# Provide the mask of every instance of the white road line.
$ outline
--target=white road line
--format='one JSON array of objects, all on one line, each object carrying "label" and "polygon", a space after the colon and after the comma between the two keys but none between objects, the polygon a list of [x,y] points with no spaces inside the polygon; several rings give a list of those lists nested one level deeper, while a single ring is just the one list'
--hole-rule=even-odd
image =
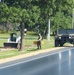
[{"label": "white road line", "polygon": [[[0,67],[0,69],[4,69],[10,67],[21,64],[31,61],[38,59],[49,56],[50,55],[56,54],[60,52],[64,52],[63,51],[59,51],[51,54],[49,54],[42,56],[35,58],[28,60],[20,62],[13,64],[2,67]],[[63,50],[66,51],[68,50]]]}]

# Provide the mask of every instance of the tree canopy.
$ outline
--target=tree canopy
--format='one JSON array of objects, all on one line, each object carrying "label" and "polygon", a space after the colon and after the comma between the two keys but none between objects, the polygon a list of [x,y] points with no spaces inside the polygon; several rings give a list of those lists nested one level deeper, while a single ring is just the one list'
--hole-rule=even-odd
[{"label": "tree canopy", "polygon": [[40,30],[41,32],[45,34],[45,33],[47,29],[48,19],[52,20],[51,21],[51,27],[52,31],[54,31],[58,28],[71,28],[72,26],[72,21],[71,23],[72,19],[72,16],[73,2],[72,0],[5,0],[5,1],[0,3],[0,11],[1,15],[0,16],[0,22],[4,22],[8,23],[6,22],[16,23],[22,21],[24,22],[25,28],[26,26],[28,30],[34,30],[34,32],[39,24]]}]

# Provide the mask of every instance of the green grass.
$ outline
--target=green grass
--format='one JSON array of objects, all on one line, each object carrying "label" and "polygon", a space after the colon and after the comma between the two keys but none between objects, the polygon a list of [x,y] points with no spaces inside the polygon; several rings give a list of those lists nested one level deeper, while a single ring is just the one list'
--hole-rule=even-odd
[{"label": "green grass", "polygon": [[0,38],[7,38],[11,35],[9,34],[5,34],[7,33],[3,34],[0,34]]},{"label": "green grass", "polygon": [[[33,42],[36,41],[37,41],[37,36],[35,35],[36,36],[32,35],[34,36],[30,35],[26,35],[28,36],[25,36],[24,41],[24,46],[25,48],[23,52],[22,51],[18,51],[18,49],[7,51],[9,50],[1,52],[0,53],[0,59],[7,58],[8,57],[12,57],[18,55],[27,53],[35,51],[37,51],[37,46],[35,45],[34,47]],[[44,45],[42,45],[42,49],[46,49],[54,47],[54,39],[55,38],[51,37],[49,42],[47,39],[43,39],[44,43]],[[9,38],[9,34],[5,34],[4,36],[4,34],[0,34],[1,35],[0,40],[0,47],[3,47],[3,43],[6,42],[7,42],[7,38]],[[3,37],[3,38],[2,39],[2,37]]]}]

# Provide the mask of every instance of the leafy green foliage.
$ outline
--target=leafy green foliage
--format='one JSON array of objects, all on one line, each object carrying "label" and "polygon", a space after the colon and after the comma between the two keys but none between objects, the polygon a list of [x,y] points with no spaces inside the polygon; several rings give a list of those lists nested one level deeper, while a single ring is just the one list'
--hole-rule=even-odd
[{"label": "leafy green foliage", "polygon": [[54,15],[56,16],[51,18],[51,19],[54,24],[53,26],[52,24],[52,30],[56,31],[56,27],[57,29],[62,28],[60,29],[64,28],[63,29],[67,28],[71,28],[72,27],[71,22],[71,17],[69,16],[65,17],[63,12],[61,13],[62,12],[58,12]]},{"label": "leafy green foliage", "polygon": [[[51,21],[51,31],[56,31],[58,27],[59,28],[71,28],[72,26],[72,21],[71,23],[72,19],[72,12],[73,6],[74,8],[73,1],[71,0],[12,0],[14,1],[10,0],[5,0],[4,3],[0,3],[0,14],[1,12],[0,18],[0,22],[7,22],[6,25],[8,22],[13,23],[19,23],[20,25],[20,22],[24,22],[25,26],[25,28],[26,26],[28,30],[32,30],[36,31],[35,30],[37,31],[37,28],[38,24],[40,28],[40,32],[44,33],[45,35],[47,31],[48,18],[49,19],[50,17]],[[11,25],[13,25],[12,23]]]}]

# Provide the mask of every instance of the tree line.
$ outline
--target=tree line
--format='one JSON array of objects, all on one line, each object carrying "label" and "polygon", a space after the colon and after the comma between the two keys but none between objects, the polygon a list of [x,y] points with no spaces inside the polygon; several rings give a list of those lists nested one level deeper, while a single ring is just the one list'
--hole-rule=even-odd
[{"label": "tree line", "polygon": [[54,31],[58,28],[71,28],[72,26],[72,17],[73,1],[71,0],[5,0],[4,2],[4,0],[0,2],[0,15],[1,13],[0,18],[0,22],[1,24],[4,23],[3,25],[7,25],[9,24],[14,28],[15,26],[13,25],[19,25],[22,20],[24,23],[25,28],[29,29],[27,30],[32,30],[34,31],[38,29],[38,25],[39,26],[40,32],[44,33],[45,35],[47,31],[48,19],[52,20],[51,21],[51,30]]}]

